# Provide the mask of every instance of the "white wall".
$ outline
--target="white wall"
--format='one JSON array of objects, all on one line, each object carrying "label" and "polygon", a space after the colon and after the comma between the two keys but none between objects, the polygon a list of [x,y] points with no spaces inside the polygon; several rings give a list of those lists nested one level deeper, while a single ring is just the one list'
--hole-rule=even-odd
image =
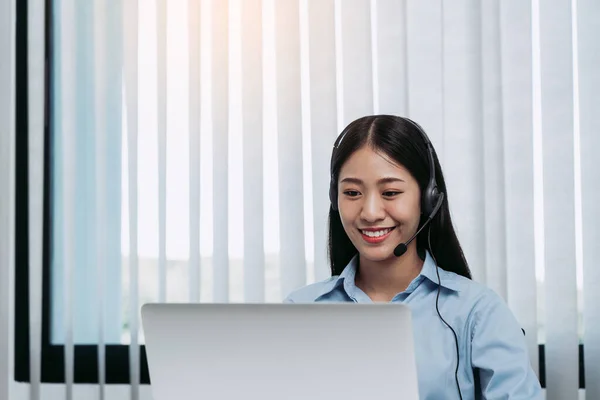
[{"label": "white wall", "polygon": [[15,4],[15,0],[0,0],[0,399],[9,399],[13,372],[13,317],[13,298],[14,232],[14,119],[14,74]]}]

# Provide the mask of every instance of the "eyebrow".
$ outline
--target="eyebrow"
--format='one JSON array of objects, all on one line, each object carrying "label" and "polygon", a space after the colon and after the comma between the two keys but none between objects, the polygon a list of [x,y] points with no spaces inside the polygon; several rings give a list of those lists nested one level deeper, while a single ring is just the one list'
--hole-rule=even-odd
[{"label": "eyebrow", "polygon": [[[382,184],[398,182],[405,182],[405,181],[399,178],[393,177],[385,177],[380,179],[376,182],[379,184]],[[352,177],[348,177],[341,180],[340,183],[348,183],[363,184],[363,181],[357,178]]]}]

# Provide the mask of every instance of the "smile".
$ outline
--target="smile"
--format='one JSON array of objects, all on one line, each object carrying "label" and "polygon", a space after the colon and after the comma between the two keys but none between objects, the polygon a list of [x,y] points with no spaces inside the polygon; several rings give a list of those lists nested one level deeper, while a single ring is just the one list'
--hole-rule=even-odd
[{"label": "smile", "polygon": [[370,243],[377,243],[381,242],[387,238],[395,227],[390,228],[383,228],[378,230],[368,229],[359,229],[364,240]]}]

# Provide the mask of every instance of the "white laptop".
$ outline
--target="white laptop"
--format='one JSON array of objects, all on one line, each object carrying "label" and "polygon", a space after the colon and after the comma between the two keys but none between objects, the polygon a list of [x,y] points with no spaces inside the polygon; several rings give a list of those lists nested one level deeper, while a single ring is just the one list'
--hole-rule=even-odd
[{"label": "white laptop", "polygon": [[418,399],[418,386],[410,311],[407,306],[396,304],[315,303],[311,304],[147,304],[142,307],[142,318],[153,400],[191,399],[198,400],[376,400]]}]

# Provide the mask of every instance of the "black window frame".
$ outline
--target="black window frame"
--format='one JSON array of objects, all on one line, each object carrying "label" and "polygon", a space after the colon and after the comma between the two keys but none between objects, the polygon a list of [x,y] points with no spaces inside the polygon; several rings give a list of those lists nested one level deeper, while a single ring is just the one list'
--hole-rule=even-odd
[{"label": "black window frame", "polygon": [[[27,1],[16,1],[16,42],[16,175],[15,250],[15,382],[30,382],[30,367],[29,291],[28,160],[28,77],[27,73],[28,59],[28,32]],[[51,344],[51,265],[52,199],[51,195],[52,179],[52,121],[51,108],[53,51],[52,46],[52,0],[45,0],[45,115],[44,138],[43,242],[42,304],[41,371],[41,383],[65,383],[65,362],[64,345]],[[131,384],[130,374],[129,345],[107,344],[105,348],[105,383],[110,384]],[[74,384],[99,384],[98,363],[98,345],[88,345],[74,344]],[[150,384],[145,346],[140,345],[140,384]]]},{"label": "black window frame", "polygon": [[[26,383],[30,382],[30,371],[29,344],[30,338],[29,315],[29,257],[28,192],[28,32],[27,1],[16,1],[16,163],[15,272],[15,381]],[[41,383],[65,383],[64,345],[52,344],[50,340],[51,302],[51,241],[52,211],[51,196],[52,170],[52,116],[50,112],[51,107],[53,51],[52,42],[52,0],[45,0],[45,101],[43,217],[43,248],[41,378]],[[110,344],[105,346],[105,375],[107,384],[131,384],[130,373],[129,345],[118,345]],[[85,345],[75,344],[74,349],[74,384],[98,384],[98,345]],[[140,344],[140,384],[150,384],[145,346]],[[546,388],[545,363],[545,344],[539,344],[539,374],[542,387]],[[584,354],[584,345],[579,343],[579,389],[585,389]]]}]

